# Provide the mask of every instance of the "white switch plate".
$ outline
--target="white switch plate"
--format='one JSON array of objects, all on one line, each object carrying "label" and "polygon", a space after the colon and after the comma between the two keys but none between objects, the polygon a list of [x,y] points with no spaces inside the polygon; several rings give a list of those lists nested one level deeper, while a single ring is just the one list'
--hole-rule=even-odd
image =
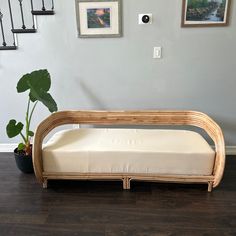
[{"label": "white switch plate", "polygon": [[156,59],[161,59],[162,55],[162,47],[154,47],[153,54],[153,58]]}]

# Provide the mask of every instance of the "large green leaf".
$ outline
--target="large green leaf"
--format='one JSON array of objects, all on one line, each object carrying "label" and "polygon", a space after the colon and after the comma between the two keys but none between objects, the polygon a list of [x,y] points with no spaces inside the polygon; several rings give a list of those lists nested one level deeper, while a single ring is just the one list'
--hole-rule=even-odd
[{"label": "large green leaf", "polygon": [[30,74],[26,74],[23,76],[22,77],[17,84],[17,92],[20,93],[27,91],[29,88],[30,90],[29,84],[28,86],[28,82],[30,79]]},{"label": "large green leaf", "polygon": [[58,109],[57,105],[55,101],[49,93],[42,92],[41,95],[40,99],[38,100],[40,101],[48,108],[50,112],[56,112]]},{"label": "large green leaf", "polygon": [[38,91],[42,90],[46,92],[48,92],[51,86],[51,78],[49,72],[46,70],[37,70],[39,71],[35,71],[30,74],[30,80],[28,80],[28,83],[31,89],[33,87],[34,89]]},{"label": "large green leaf", "polygon": [[29,74],[25,74],[19,81],[17,85],[17,89],[18,93],[21,93],[26,91],[29,89],[30,89],[29,83],[37,90],[41,90],[41,89],[47,92],[50,89],[51,85],[51,80],[49,72],[45,69],[42,70],[34,71],[33,72]]},{"label": "large green leaf", "polygon": [[22,130],[24,126],[21,122],[17,123],[16,120],[10,120],[6,128],[7,134],[9,138],[12,138],[18,135],[19,135]]},{"label": "large green leaf", "polygon": [[37,101],[37,98],[34,97],[30,91],[29,96],[31,101],[33,102]]},{"label": "large green leaf", "polygon": [[33,89],[34,88],[31,88],[31,92],[32,96],[36,98],[37,100],[41,102],[48,108],[50,112],[56,112],[58,110],[57,105],[55,101],[50,94],[42,90],[38,91]]},{"label": "large green leaf", "polygon": [[43,103],[49,110],[50,112],[54,112],[58,110],[57,105],[53,98],[52,97],[48,92],[51,86],[51,78],[49,72],[45,69],[41,70],[35,71],[29,74],[24,75],[20,80],[17,85],[17,90],[19,93],[24,92],[28,90],[30,90],[29,95],[31,101],[34,102],[39,101]]}]

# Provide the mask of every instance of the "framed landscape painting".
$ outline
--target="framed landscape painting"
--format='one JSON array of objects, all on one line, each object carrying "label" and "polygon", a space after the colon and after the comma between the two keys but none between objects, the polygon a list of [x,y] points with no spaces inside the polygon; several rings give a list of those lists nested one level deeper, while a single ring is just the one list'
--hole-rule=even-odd
[{"label": "framed landscape painting", "polygon": [[183,0],[182,19],[182,24],[181,22],[182,27],[192,27],[213,26],[227,26],[228,24],[229,18],[230,0]]},{"label": "framed landscape painting", "polygon": [[79,37],[121,37],[122,35],[121,0],[75,0],[76,4],[77,24]]}]

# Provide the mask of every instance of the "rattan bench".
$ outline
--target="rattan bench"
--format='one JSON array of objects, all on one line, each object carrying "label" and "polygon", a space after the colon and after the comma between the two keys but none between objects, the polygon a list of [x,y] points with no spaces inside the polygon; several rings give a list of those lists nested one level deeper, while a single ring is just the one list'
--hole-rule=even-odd
[{"label": "rattan bench", "polygon": [[[38,127],[36,131],[33,148],[33,160],[35,175],[44,188],[47,188],[47,181],[51,179],[93,180],[119,180],[123,181],[123,189],[130,189],[130,181],[135,180],[159,182],[157,181],[184,183],[204,183],[208,184],[208,191],[212,191],[212,189],[218,186],[222,178],[225,164],[225,148],[223,135],[219,126],[208,116],[200,112],[190,111],[61,111],[53,114],[44,120]],[[47,159],[44,157],[46,150],[42,147],[44,139],[52,130],[59,126],[67,124],[111,125],[153,125],[194,126],[205,130],[213,141],[215,146],[214,157],[209,173],[205,174],[178,173],[171,172],[171,174],[158,172],[154,173],[152,170],[151,174],[147,172],[121,171],[69,171],[61,165],[60,170],[56,171],[52,168],[48,168]],[[66,155],[59,158],[68,163],[70,159]],[[145,158],[146,169],[148,169],[149,158]],[[101,160],[99,163],[101,170],[103,164]],[[124,158],[120,158],[125,162],[120,165],[126,165]],[[122,152],[118,151],[120,156],[122,157]],[[104,166],[109,159],[105,159]],[[94,130],[93,135],[99,132]],[[120,160],[117,157],[116,162]],[[55,159],[52,163],[56,163]],[[96,169],[96,165],[92,168]],[[74,163],[77,160],[73,159]],[[81,161],[81,166],[84,164]],[[150,162],[150,169],[152,164]],[[87,132],[85,129],[83,132]]]}]

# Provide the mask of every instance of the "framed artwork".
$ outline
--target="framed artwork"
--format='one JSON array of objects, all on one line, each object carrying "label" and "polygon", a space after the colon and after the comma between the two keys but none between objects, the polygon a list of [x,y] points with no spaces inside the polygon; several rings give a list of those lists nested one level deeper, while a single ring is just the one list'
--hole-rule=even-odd
[{"label": "framed artwork", "polygon": [[90,37],[122,37],[122,9],[121,5],[123,0],[75,0],[76,4],[77,25],[78,29],[78,33],[79,37],[89,38]]},{"label": "framed artwork", "polygon": [[221,26],[228,26],[229,16],[230,4],[231,0],[183,0],[182,13],[182,27],[188,27]]}]

